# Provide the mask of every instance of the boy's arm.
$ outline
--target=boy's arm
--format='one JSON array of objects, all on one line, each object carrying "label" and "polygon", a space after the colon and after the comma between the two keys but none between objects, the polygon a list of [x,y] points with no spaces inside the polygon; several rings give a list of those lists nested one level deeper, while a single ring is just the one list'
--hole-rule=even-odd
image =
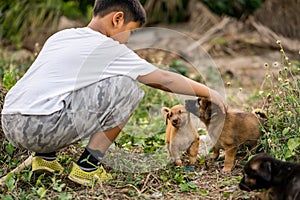
[{"label": "boy's arm", "polygon": [[179,74],[164,70],[158,69],[146,75],[140,76],[136,79],[140,82],[146,85],[166,91],[179,94],[195,96],[200,97],[206,97],[210,99],[215,103],[220,106],[220,107],[225,113],[225,108],[226,106],[220,94],[214,90],[213,90],[202,84],[192,80]]}]

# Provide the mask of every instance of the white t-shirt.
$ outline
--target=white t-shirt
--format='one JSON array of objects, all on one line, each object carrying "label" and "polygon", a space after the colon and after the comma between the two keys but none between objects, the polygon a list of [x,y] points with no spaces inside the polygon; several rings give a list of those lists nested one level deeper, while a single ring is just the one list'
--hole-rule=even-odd
[{"label": "white t-shirt", "polygon": [[141,58],[126,46],[104,35],[89,28],[85,27],[86,28],[68,29],[59,32],[50,37],[46,42],[42,50],[32,65],[25,74],[8,93],[6,96],[2,114],[14,114],[18,113],[32,115],[47,115],[60,110],[63,106],[63,100],[73,91],[84,87],[103,79],[114,76],[121,75],[127,76],[135,79],[140,75],[145,75],[152,72],[158,68],[156,67]]}]

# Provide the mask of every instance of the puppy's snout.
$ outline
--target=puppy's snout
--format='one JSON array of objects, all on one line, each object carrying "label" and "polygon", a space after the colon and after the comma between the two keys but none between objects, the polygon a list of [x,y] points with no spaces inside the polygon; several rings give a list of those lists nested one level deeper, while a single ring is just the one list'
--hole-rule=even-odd
[{"label": "puppy's snout", "polygon": [[241,190],[248,191],[248,192],[252,190],[251,189],[250,187],[246,185],[245,181],[242,180],[239,184],[239,187]]},{"label": "puppy's snout", "polygon": [[187,110],[187,111],[192,113],[198,117],[200,117],[199,106],[199,104],[197,100],[185,100],[185,106]]},{"label": "puppy's snout", "polygon": [[196,100],[185,100],[185,107],[189,110],[193,110],[193,109],[197,108],[197,104]]},{"label": "puppy's snout", "polygon": [[174,126],[178,126],[180,123],[180,119],[178,118],[176,118],[172,120],[172,125]]},{"label": "puppy's snout", "polygon": [[239,187],[240,189],[245,191],[249,191],[248,192],[253,190],[251,187],[251,182],[250,184],[248,177],[247,179],[247,174],[245,174],[241,181],[240,180]]}]

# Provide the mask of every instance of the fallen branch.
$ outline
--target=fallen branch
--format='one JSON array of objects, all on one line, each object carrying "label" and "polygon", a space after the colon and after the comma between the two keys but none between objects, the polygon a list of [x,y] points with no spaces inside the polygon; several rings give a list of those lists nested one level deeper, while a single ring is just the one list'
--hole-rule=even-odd
[{"label": "fallen branch", "polygon": [[261,37],[262,42],[274,48],[278,48],[278,46],[276,43],[277,40],[281,40],[281,42],[284,46],[284,50],[297,51],[297,53],[300,49],[300,41],[295,39],[288,38],[281,35],[277,34],[269,28],[259,23],[255,22],[256,21],[252,18],[249,18],[251,24],[257,31],[261,36],[260,39]]},{"label": "fallen branch", "polygon": [[31,154],[28,158],[17,167],[11,171],[6,175],[0,178],[0,186],[5,186],[6,182],[6,181],[8,174],[13,174],[21,172],[23,169],[31,165],[33,156]]},{"label": "fallen branch", "polygon": [[222,32],[225,26],[231,21],[230,18],[226,17],[222,20],[222,21],[211,28],[206,32],[204,33],[202,37],[197,40],[194,44],[189,46],[186,51],[188,52],[192,51],[200,46],[204,43],[214,38],[219,34],[223,34]]}]

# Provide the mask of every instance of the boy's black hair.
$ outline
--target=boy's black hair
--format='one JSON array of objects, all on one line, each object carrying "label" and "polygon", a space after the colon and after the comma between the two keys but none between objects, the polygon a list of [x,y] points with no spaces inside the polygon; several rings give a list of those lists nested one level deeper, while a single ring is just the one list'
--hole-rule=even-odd
[{"label": "boy's black hair", "polygon": [[126,24],[130,22],[130,21],[139,22],[140,22],[141,27],[146,21],[146,14],[144,9],[139,1],[140,0],[96,0],[95,3],[93,13],[94,16],[99,16],[103,17],[108,14],[115,11],[120,11],[124,12],[124,23]]}]

